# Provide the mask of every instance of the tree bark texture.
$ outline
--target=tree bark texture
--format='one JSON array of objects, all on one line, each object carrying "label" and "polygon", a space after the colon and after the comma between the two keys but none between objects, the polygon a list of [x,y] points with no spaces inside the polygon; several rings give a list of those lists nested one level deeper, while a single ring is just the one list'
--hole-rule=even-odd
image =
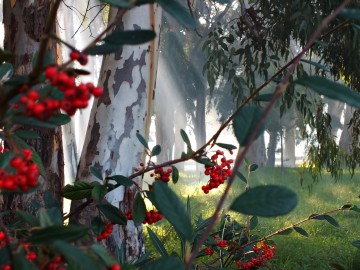
[{"label": "tree bark texture", "polygon": [[[144,148],[136,138],[137,133],[147,137],[149,132],[151,105],[155,83],[158,53],[158,38],[149,43],[136,46],[124,46],[115,53],[104,57],[100,75],[99,85],[105,89],[102,96],[94,101],[78,170],[77,179],[87,182],[99,181],[90,172],[90,167],[95,166],[102,172],[104,177],[112,175],[121,175],[128,176],[134,173],[134,168],[139,167],[139,163],[144,161]],[[135,225],[133,221],[128,221],[127,226],[115,226],[112,234],[104,244],[110,252],[115,252],[116,247],[122,245],[125,249],[125,256],[128,261],[138,257],[144,252],[142,227]],[[125,14],[120,22],[114,27],[113,31],[148,29],[154,29],[159,36],[161,10],[156,3],[132,9]],[[110,203],[124,211],[131,209],[136,189],[120,187],[107,194],[106,198]],[[76,216],[77,221],[82,224],[90,224],[92,218],[99,215],[97,210],[90,206]],[[119,10],[110,8],[109,22],[118,15]],[[72,209],[81,203],[76,201],[72,203]],[[141,186],[141,178],[133,179]]]},{"label": "tree bark texture", "polygon": [[[25,75],[30,73],[32,69],[32,60],[39,47],[40,40],[47,21],[52,1],[48,0],[40,0],[36,1],[3,1],[4,28],[5,32],[4,44],[4,48],[14,54],[11,64],[13,65],[15,75]],[[45,191],[50,191],[54,197],[55,200],[62,204],[62,198],[60,194],[64,179],[63,172],[64,159],[63,159],[61,129],[57,128],[58,129],[36,130],[40,138],[36,140],[29,141],[28,144],[37,152],[44,163],[46,174],[41,176],[39,180],[40,184],[40,188],[35,192],[30,194],[11,196],[5,196],[3,209],[12,210],[12,214],[17,209],[30,210],[32,200],[36,199],[43,205],[43,199]],[[48,50],[55,58],[57,54],[55,43],[50,41],[48,45]]]}]

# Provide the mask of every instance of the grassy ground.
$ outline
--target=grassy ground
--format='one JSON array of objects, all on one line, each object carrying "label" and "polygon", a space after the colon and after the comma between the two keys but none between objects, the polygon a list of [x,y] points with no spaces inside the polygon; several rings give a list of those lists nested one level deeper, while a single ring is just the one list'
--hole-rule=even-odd
[{"label": "grassy ground", "polygon": [[[277,249],[274,269],[298,270],[303,269],[335,269],[329,265],[334,262],[343,265],[345,269],[355,270],[360,268],[360,251],[350,244],[352,241],[360,239],[360,213],[352,211],[343,211],[330,215],[340,223],[340,228],[336,228],[325,221],[310,221],[300,226],[310,234],[308,238],[294,232],[287,236],[276,236],[272,239],[276,242]],[[273,184],[287,186],[298,194],[299,204],[290,214],[280,217],[259,219],[258,234],[263,236],[303,219],[314,213],[319,213],[339,207],[349,202],[360,206],[359,174],[355,174],[352,180],[347,173],[337,183],[325,172],[320,180],[315,184],[309,175],[305,173],[303,185],[300,185],[300,169],[286,169],[282,171],[278,168],[260,168],[250,175],[251,186]],[[212,191],[207,195],[202,192],[201,187],[206,180],[201,181],[200,175],[184,175],[176,185],[172,187],[185,202],[188,195],[190,196],[193,216],[201,213],[205,217],[210,216],[220,196],[220,192]],[[178,243],[174,232],[166,222],[162,222],[158,225],[151,227],[164,241],[169,251],[175,250]],[[239,194],[245,189],[243,183],[238,178],[231,191],[227,202],[227,206]],[[237,220],[243,223],[245,217],[238,215]],[[147,248],[153,250],[149,241],[147,238]],[[230,211],[230,215],[236,215]]]}]

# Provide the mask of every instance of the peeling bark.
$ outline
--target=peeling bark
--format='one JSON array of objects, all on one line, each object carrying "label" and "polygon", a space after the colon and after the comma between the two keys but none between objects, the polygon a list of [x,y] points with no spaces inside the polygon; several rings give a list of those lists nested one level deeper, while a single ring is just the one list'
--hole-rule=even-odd
[{"label": "peeling bark", "polygon": [[[147,136],[150,122],[150,107],[153,94],[156,71],[158,40],[138,46],[125,46],[116,53],[104,57],[100,77],[99,85],[104,88],[104,93],[99,99],[95,100],[91,111],[88,129],[86,136],[78,170],[78,180],[88,182],[98,181],[95,177],[91,175],[89,168],[93,165],[103,172],[103,176],[120,175],[128,176],[132,174],[134,168],[143,160],[144,152],[143,146],[137,141],[136,132]],[[123,244],[127,261],[139,257],[144,251],[142,230],[141,226],[136,226],[132,220],[125,226],[115,226],[111,237],[107,240],[105,245],[110,252],[114,252],[116,248]],[[127,12],[120,23],[112,31],[142,29],[153,29],[159,34],[160,22],[160,8],[154,4],[135,8]],[[115,206],[122,210],[131,209],[136,190],[132,188],[125,189],[120,187],[106,195],[106,199]],[[98,215],[97,211],[90,206],[74,217],[80,224],[90,224],[92,218]],[[111,8],[109,17],[113,18],[119,10]],[[82,202],[75,201],[71,204],[73,209]],[[141,178],[133,179],[141,186]]]},{"label": "peeling bark", "polygon": [[[47,20],[52,1],[48,0],[41,0],[37,1],[17,1],[15,5],[11,7],[10,1],[4,1],[3,5],[4,25],[5,34],[4,43],[4,48],[14,54],[12,61],[15,75],[22,75],[29,74],[32,69],[31,63],[33,58],[39,47],[39,42]],[[3,210],[11,210],[13,216],[16,209],[31,211],[31,201],[35,199],[44,205],[43,199],[45,191],[50,191],[53,195],[55,200],[62,204],[62,198],[60,194],[64,179],[63,172],[64,159],[63,158],[61,132],[59,128],[51,130],[36,130],[40,138],[37,140],[28,142],[40,156],[44,163],[46,174],[39,179],[40,183],[40,187],[35,193],[12,196],[4,196],[4,201]],[[49,42],[48,50],[56,57],[56,43]],[[13,217],[9,216],[8,222]]]}]

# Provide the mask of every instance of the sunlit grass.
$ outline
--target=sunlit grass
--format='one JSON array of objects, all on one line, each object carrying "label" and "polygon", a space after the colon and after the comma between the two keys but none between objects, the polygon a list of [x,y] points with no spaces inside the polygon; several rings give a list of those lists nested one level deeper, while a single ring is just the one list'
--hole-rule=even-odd
[{"label": "sunlit grass", "polygon": [[[352,211],[343,211],[330,215],[340,223],[340,228],[334,227],[325,221],[310,221],[301,225],[309,234],[308,238],[294,232],[287,236],[277,236],[273,238],[277,245],[276,262],[273,269],[287,269],[291,270],[310,269],[333,269],[329,263],[339,263],[347,269],[360,269],[360,251],[350,244],[353,241],[360,239],[360,214]],[[315,184],[309,174],[305,173],[303,185],[300,184],[300,169],[286,169],[282,171],[278,168],[260,168],[250,175],[251,186],[274,184],[286,186],[297,193],[299,200],[297,207],[288,215],[271,218],[259,218],[258,234],[264,236],[278,229],[292,224],[305,218],[314,213],[318,213],[337,208],[349,202],[360,206],[359,171],[352,178],[345,172],[342,179],[336,182],[326,172]],[[187,196],[190,196],[192,217],[201,214],[205,217],[209,217],[213,212],[222,192],[211,191],[206,196],[200,188],[206,181],[205,177],[200,180],[192,175],[189,179],[185,173],[177,185],[170,185],[185,203]],[[179,241],[168,223],[162,222],[157,226],[150,227],[158,233],[165,242],[165,246],[171,251],[178,251]],[[225,209],[234,198],[243,192],[245,185],[237,178],[226,202]],[[243,222],[244,216],[229,212],[232,216],[236,216],[238,221]],[[154,250],[150,243],[147,238],[147,249]]]}]

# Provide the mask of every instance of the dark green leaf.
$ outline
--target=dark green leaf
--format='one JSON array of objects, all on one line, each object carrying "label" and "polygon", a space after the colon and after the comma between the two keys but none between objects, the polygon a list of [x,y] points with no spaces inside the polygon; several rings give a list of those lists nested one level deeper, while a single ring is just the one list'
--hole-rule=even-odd
[{"label": "dark green leaf", "polygon": [[340,13],[339,15],[347,19],[349,19],[360,20],[360,9],[351,8],[353,9],[347,8],[343,8]]},{"label": "dark green leaf", "polygon": [[97,178],[102,181],[103,179],[101,171],[97,168],[93,166],[94,167],[90,167],[90,172]]},{"label": "dark green leaf", "polygon": [[0,65],[0,83],[3,83],[12,77],[14,72],[13,66],[9,63],[4,63]]},{"label": "dark green leaf", "polygon": [[63,223],[63,217],[62,213],[58,207],[50,207],[46,212],[52,222],[52,224],[57,225],[62,225]]},{"label": "dark green leaf", "polygon": [[38,230],[32,230],[31,235],[26,241],[36,244],[49,244],[55,242],[56,240],[60,240],[64,241],[69,242],[76,240],[82,237],[87,234],[88,228],[83,226],[71,225],[66,226],[58,225],[49,226]]},{"label": "dark green leaf", "polygon": [[178,181],[179,177],[179,173],[178,169],[174,166],[171,166],[172,170],[172,180],[175,185]]},{"label": "dark green leaf", "polygon": [[257,216],[252,216],[250,220],[250,230],[254,230],[257,226],[258,224],[258,220]]},{"label": "dark green leaf", "polygon": [[[245,107],[239,112],[235,116],[233,122],[234,132],[237,139],[240,145],[241,146],[245,146],[248,142],[258,123],[260,121],[263,110],[253,105],[249,105]],[[254,139],[261,135],[265,129],[265,125],[263,123],[261,127],[257,133]]]},{"label": "dark green leaf", "polygon": [[98,217],[96,217],[91,220],[91,224],[93,232],[98,235],[102,233],[105,227],[105,225],[101,218],[97,216]]},{"label": "dark green leaf", "polygon": [[254,98],[254,100],[258,101],[269,102],[271,99],[273,95],[274,94],[261,94],[263,95],[259,95]]},{"label": "dark green leaf", "polygon": [[215,143],[216,145],[220,147],[228,150],[232,150],[237,149],[237,147],[231,144],[219,143]]},{"label": "dark green leaf", "polygon": [[340,227],[339,223],[335,220],[335,219],[328,215],[324,215],[324,217],[323,215],[324,219],[332,225],[336,227]]},{"label": "dark green leaf", "polygon": [[89,55],[103,55],[112,53],[117,52],[120,50],[122,46],[120,45],[111,44],[107,43],[102,43],[104,44],[96,45],[84,51],[84,53],[85,53]]},{"label": "dark green leaf", "polygon": [[140,269],[143,270],[184,270],[185,268],[184,264],[182,263],[178,257],[173,256],[169,256],[167,257],[163,257],[159,259],[152,261],[144,265],[145,266]]},{"label": "dark green leaf", "polygon": [[36,132],[28,130],[18,130],[14,133],[19,137],[25,139],[38,139],[39,137],[39,136]]},{"label": "dark green leaf", "polygon": [[107,266],[112,266],[112,265],[117,263],[108,253],[104,247],[99,244],[92,244],[90,248],[106,265]]},{"label": "dark green leaf", "polygon": [[151,227],[147,227],[147,232],[148,230],[149,237],[153,245],[163,258],[168,256],[168,254],[163,244],[153,231],[149,228]]},{"label": "dark green leaf", "polygon": [[101,0],[101,2],[107,3],[113,6],[120,8],[130,8],[132,7],[134,2],[126,0]]},{"label": "dark green leaf", "polygon": [[129,187],[133,185],[134,183],[130,178],[120,175],[112,175],[114,176],[110,176],[106,178],[116,181],[117,185],[122,185],[126,187]]},{"label": "dark green leaf", "polygon": [[236,176],[240,178],[240,180],[244,182],[246,184],[247,184],[247,180],[245,176],[239,171],[237,173],[236,171]]},{"label": "dark green leaf", "polygon": [[12,118],[13,122],[13,124],[17,124],[34,127],[45,128],[49,128],[51,129],[59,127],[56,124],[48,122],[43,122],[31,117],[19,116],[17,116]]},{"label": "dark green leaf", "polygon": [[297,195],[291,190],[285,187],[273,185],[269,185],[267,186],[258,186],[246,191],[238,197],[234,201],[231,206],[230,209],[241,213],[266,217],[269,217],[287,214],[296,206],[297,202]]},{"label": "dark green leaf", "polygon": [[314,62],[309,60],[303,59],[299,60],[306,63],[307,63],[314,66],[327,72],[330,72],[330,68],[318,63],[319,62]]},{"label": "dark green leaf", "polygon": [[9,165],[9,163],[12,158],[12,154],[9,152],[2,152],[4,153],[0,153],[0,168],[4,168]]},{"label": "dark green leaf", "polygon": [[193,160],[195,160],[195,161],[201,164],[205,164],[204,165],[213,167],[215,166],[211,161],[210,159],[206,158],[198,158]]},{"label": "dark green leaf", "polygon": [[136,135],[141,144],[147,149],[150,150],[147,142],[143,136],[139,133],[136,133]]},{"label": "dark green leaf", "polygon": [[[92,257],[73,245],[68,244],[62,241],[57,241],[53,244],[53,248],[60,253],[65,257],[66,261],[70,262],[70,265],[74,264],[78,267],[75,269],[93,270],[97,270],[100,268],[99,267]],[[73,266],[68,268],[73,269],[74,266]]]},{"label": "dark green leaf", "polygon": [[134,199],[132,215],[133,215],[133,220],[137,223],[139,224],[143,222],[146,216],[147,209],[143,198],[141,195],[141,193],[137,192]]},{"label": "dark green leaf", "polygon": [[135,31],[130,31],[114,32],[104,38],[105,43],[120,45],[133,45],[142,44],[150,41],[154,39],[156,36],[155,32],[152,30],[133,30]]},{"label": "dark green leaf", "polygon": [[188,136],[184,130],[182,128],[180,131],[181,136],[183,140],[187,146],[187,147],[191,149],[191,144]]},{"label": "dark green leaf", "polygon": [[221,4],[226,4],[230,3],[230,0],[214,0],[217,2]]},{"label": "dark green leaf", "polygon": [[251,173],[252,172],[257,170],[259,166],[256,164],[251,164],[249,169]]},{"label": "dark green leaf", "polygon": [[127,219],[125,215],[119,209],[109,203],[103,202],[99,204],[98,203],[97,207],[105,216],[105,217],[109,219],[112,223],[122,225],[126,225],[127,223]]},{"label": "dark green leaf", "polygon": [[294,225],[293,229],[300,234],[306,237],[308,237],[309,236],[307,232],[303,229],[301,227],[295,226]]},{"label": "dark green leaf", "polygon": [[293,231],[293,229],[291,228],[289,228],[278,232],[277,234],[280,235],[288,235],[292,233]]},{"label": "dark green leaf", "polygon": [[342,84],[334,82],[322,77],[312,76],[307,77],[303,77],[295,81],[295,83],[308,87],[316,92],[321,95],[337,100],[344,102],[350,105],[355,107],[360,108],[360,94],[352,90],[348,87]]},{"label": "dark green leaf", "polygon": [[12,269],[29,270],[36,270],[38,269],[34,263],[30,263],[28,259],[26,259],[24,250],[21,250],[21,251],[14,254],[12,255],[14,256],[13,260],[14,264]]},{"label": "dark green leaf", "polygon": [[196,28],[196,22],[187,9],[182,5],[178,2],[174,0],[173,1],[165,0],[156,0],[156,2],[160,4],[163,9],[173,17],[182,25],[188,28],[192,29]]},{"label": "dark green leaf", "polygon": [[351,242],[352,245],[359,249],[360,249],[360,240],[356,240],[356,241]]},{"label": "dark green leaf", "polygon": [[17,210],[16,213],[19,218],[26,222],[33,227],[35,227],[39,226],[39,222],[37,218],[33,215],[29,213],[19,210]]},{"label": "dark green leaf", "polygon": [[91,196],[92,188],[93,190],[94,186],[88,183],[79,181],[76,181],[73,185],[67,184],[62,190],[61,195],[66,198],[72,200],[78,200],[88,198]]},{"label": "dark green leaf", "polygon": [[71,120],[71,119],[68,115],[59,113],[59,114],[56,115],[51,117],[52,118],[49,118],[47,122],[50,123],[55,124],[53,125],[59,126],[64,125],[70,122]]},{"label": "dark green leaf", "polygon": [[152,201],[156,207],[164,216],[175,229],[178,233],[186,239],[190,241],[192,236],[192,227],[190,219],[181,201],[174,192],[170,189],[166,183],[160,182],[155,182],[153,185],[153,195]]},{"label": "dark green leaf", "polygon": [[102,200],[107,193],[108,191],[106,186],[102,185],[95,185],[92,190],[91,193],[92,196],[95,200],[100,201]]},{"label": "dark green leaf", "polygon": [[159,145],[155,145],[152,150],[151,153],[152,156],[156,156],[160,154],[161,152],[161,146]]}]

